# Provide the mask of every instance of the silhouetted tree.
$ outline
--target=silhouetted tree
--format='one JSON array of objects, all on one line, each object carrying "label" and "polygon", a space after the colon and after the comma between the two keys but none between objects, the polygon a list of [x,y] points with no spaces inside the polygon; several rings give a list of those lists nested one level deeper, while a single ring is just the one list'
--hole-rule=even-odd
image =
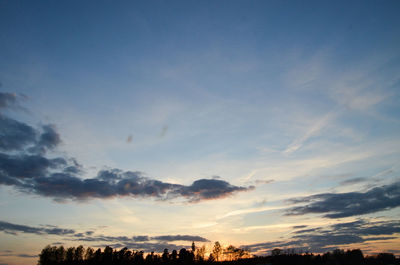
[{"label": "silhouetted tree", "polygon": [[215,262],[215,258],[213,253],[210,253],[208,260],[209,263],[211,263]]},{"label": "silhouetted tree", "polygon": [[[147,255],[145,261],[143,257],[143,251],[131,251],[125,248],[119,250],[114,250],[110,247],[105,247],[104,252],[100,249],[94,250],[89,247],[85,252],[84,246],[69,247],[66,251],[63,246],[58,247],[46,246],[39,255],[38,265],[204,265],[204,258],[205,246],[195,249],[196,259],[192,250],[187,250],[183,247],[179,252],[179,257],[176,249],[170,254],[166,248],[161,256],[153,252]],[[348,250],[346,251],[339,249],[320,255],[315,255],[291,249],[283,250],[279,249],[275,249],[271,252],[271,256],[258,257],[256,256],[250,258],[246,250],[230,245],[223,251],[226,256],[226,261],[217,262],[222,265],[256,265],[260,264],[283,265],[382,265],[395,264],[400,265],[400,260],[390,253],[381,253],[375,256],[370,256],[364,257],[362,251],[358,249]],[[212,265],[216,262],[215,254],[211,253],[206,264]],[[222,255],[219,251],[214,252]],[[213,251],[219,249],[215,248]]]},{"label": "silhouetted tree", "polygon": [[43,249],[39,255],[39,259],[38,264],[41,265],[51,265],[56,264],[56,262],[54,252],[54,248],[56,247],[52,247],[49,245]]},{"label": "silhouetted tree", "polygon": [[278,248],[276,248],[272,250],[271,253],[272,256],[279,256],[282,252],[282,250]]},{"label": "silhouetted tree", "polygon": [[113,249],[111,247],[107,246],[106,246],[103,253],[102,262],[105,264],[111,264],[112,262],[113,253]]},{"label": "silhouetted tree", "polygon": [[66,252],[63,246],[61,246],[57,248],[56,251],[55,259],[57,263],[63,263],[65,260],[66,256]]},{"label": "silhouetted tree", "polygon": [[133,254],[133,260],[135,265],[140,265],[144,264],[144,255],[143,251],[138,251]]},{"label": "silhouetted tree", "polygon": [[217,240],[214,244],[214,246],[212,252],[217,262],[218,260],[219,262],[219,258],[222,252],[222,248],[219,242]]},{"label": "silhouetted tree", "polygon": [[94,254],[94,264],[102,264],[102,253],[100,248],[98,248]]},{"label": "silhouetted tree", "polygon": [[394,254],[390,253],[380,253],[377,255],[378,263],[379,264],[381,265],[386,264],[395,264],[396,259],[395,258]]},{"label": "silhouetted tree", "polygon": [[193,241],[191,247],[192,253],[195,253],[196,247],[194,242]]},{"label": "silhouetted tree", "polygon": [[164,263],[168,263],[170,258],[170,256],[167,248],[165,248],[162,255],[162,259]]},{"label": "silhouetted tree", "polygon": [[83,246],[81,245],[79,246],[75,249],[74,256],[74,261],[78,262],[77,263],[77,264],[81,263],[81,262],[83,259],[84,252],[85,250]]},{"label": "silhouetted tree", "polygon": [[351,250],[347,250],[346,255],[346,259],[347,263],[352,265],[353,264],[361,264],[364,262],[364,258],[361,250],[359,249],[355,249]]},{"label": "silhouetted tree", "polygon": [[90,247],[89,246],[86,250],[85,255],[85,260],[90,260],[94,259],[94,249]]},{"label": "silhouetted tree", "polygon": [[176,262],[175,261],[177,260],[178,256],[178,254],[176,250],[174,249],[171,254],[171,257],[172,261]]},{"label": "silhouetted tree", "polygon": [[206,250],[204,245],[201,247],[196,249],[196,258],[195,256],[196,261],[202,262],[203,260],[204,262],[204,257]]},{"label": "silhouetted tree", "polygon": [[67,249],[66,256],[66,261],[68,264],[72,264],[73,260],[74,262],[75,249],[74,247],[70,247]]}]

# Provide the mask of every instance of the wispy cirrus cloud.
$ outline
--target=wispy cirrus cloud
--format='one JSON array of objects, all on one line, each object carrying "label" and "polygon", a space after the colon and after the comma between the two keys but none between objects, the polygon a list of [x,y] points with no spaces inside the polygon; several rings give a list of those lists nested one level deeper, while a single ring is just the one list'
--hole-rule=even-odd
[{"label": "wispy cirrus cloud", "polygon": [[386,69],[392,62],[393,58],[387,57],[384,59],[381,58],[372,64],[363,64],[358,62],[345,73],[342,71],[333,71],[331,62],[333,54],[331,49],[321,49],[305,59],[300,55],[295,56],[293,68],[287,72],[286,81],[293,90],[301,94],[315,95],[315,98],[309,97],[316,101],[327,102],[317,113],[314,108],[312,112],[307,111],[307,105],[298,107],[298,110],[305,109],[307,114],[301,115],[297,115],[293,123],[297,123],[300,121],[301,129],[295,133],[291,141],[281,153],[288,155],[296,152],[316,138],[321,135],[326,136],[330,134],[323,130],[330,127],[340,127],[341,131],[350,131],[354,138],[360,138],[361,132],[357,133],[358,124],[354,124],[354,132],[347,124],[343,126],[342,120],[349,116],[354,114],[377,119],[383,119],[391,122],[399,120],[392,120],[379,114],[376,108],[380,104],[386,101],[399,93],[393,88],[398,87],[398,77],[395,75],[382,76],[382,69]]},{"label": "wispy cirrus cloud", "polygon": [[309,128],[306,131],[303,135],[297,138],[291,143],[289,144],[283,152],[285,154],[290,154],[300,149],[307,140],[316,135],[330,122],[339,114],[335,111],[330,111],[332,112],[329,112],[317,121]]}]

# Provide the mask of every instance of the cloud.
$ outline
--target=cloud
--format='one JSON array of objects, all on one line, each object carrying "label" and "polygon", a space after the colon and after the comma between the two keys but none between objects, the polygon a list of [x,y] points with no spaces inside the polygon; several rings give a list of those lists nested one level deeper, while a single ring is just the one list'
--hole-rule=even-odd
[{"label": "cloud", "polygon": [[36,254],[37,255],[23,254],[14,253],[13,251],[7,250],[5,251],[0,251],[0,256],[7,257],[13,257],[30,258],[36,258],[39,256]]},{"label": "cloud", "polygon": [[389,240],[398,238],[395,234],[400,233],[400,221],[395,220],[385,221],[371,221],[362,219],[353,222],[341,223],[328,226],[301,230],[293,232],[293,236],[287,240],[267,242],[259,243],[245,246],[251,251],[265,254],[269,251],[275,248],[298,248],[314,252],[323,252],[332,250],[340,246],[357,243],[362,243],[377,240]]},{"label": "cloud", "polygon": [[129,249],[134,249],[138,251],[142,251],[148,253],[153,252],[157,252],[162,253],[165,248],[171,250],[178,250],[184,248],[188,248],[191,246],[189,245],[180,245],[162,242],[158,242],[150,243],[152,242],[141,243],[137,243],[132,242],[128,243],[123,243],[103,244],[99,244],[94,247],[98,247],[103,248],[107,246],[114,248],[121,248],[126,247]]},{"label": "cloud", "polygon": [[[162,252],[165,248],[170,249],[178,249],[185,248],[189,247],[191,242],[210,242],[209,240],[203,237],[190,235],[166,235],[150,237],[151,236],[134,236],[130,237],[124,236],[106,236],[102,235],[98,236],[84,236],[82,232],[73,236],[79,236],[74,240],[78,241],[95,242],[101,243],[94,246],[97,247],[101,247],[110,246],[114,248],[119,248],[126,247],[131,249],[140,250],[147,252]],[[189,243],[188,245],[180,245],[169,243],[174,241],[185,241]]]},{"label": "cloud", "polygon": [[285,150],[282,152],[285,154],[290,154],[296,151],[301,148],[306,141],[312,137],[319,134],[319,132],[327,126],[337,115],[337,111],[331,111],[325,115],[315,123],[300,137],[296,138],[293,142],[289,144]]},{"label": "cloud", "polygon": [[[243,191],[251,188],[240,187],[234,186],[223,180],[207,179],[196,180],[189,186],[168,183],[157,180],[146,178],[135,172],[128,171],[124,172],[117,169],[99,171],[97,178],[81,179],[68,173],[53,173],[43,177],[36,177],[20,185],[22,188],[43,196],[52,197],[56,199],[71,199],[84,200],[94,198],[109,198],[119,196],[128,196],[146,198],[151,197],[164,200],[179,197],[183,197],[187,199],[191,202],[197,202],[202,200],[222,198],[231,194],[237,191]],[[49,163],[54,161],[43,161]],[[103,177],[108,175],[108,178]]]},{"label": "cloud", "polygon": [[307,227],[307,225],[300,225],[296,226],[293,226],[293,229],[299,229]]},{"label": "cloud", "polygon": [[337,218],[361,215],[391,209],[400,206],[400,182],[396,182],[391,184],[380,187],[376,187],[365,192],[333,193],[318,194],[301,198],[291,199],[290,201],[294,203],[306,203],[306,205],[291,208],[287,211],[286,215],[301,215],[313,213],[325,213],[324,217],[331,218]]},{"label": "cloud", "polygon": [[253,186],[247,187],[240,187],[232,185],[227,182],[223,180],[217,179],[202,179],[194,181],[191,186],[181,186],[177,191],[179,194],[190,199],[190,201],[197,201],[211,199],[215,199],[227,196],[235,192],[242,191],[250,190],[255,188]]},{"label": "cloud", "polygon": [[134,241],[139,242],[149,241],[151,239],[147,236],[134,236],[133,239]]},{"label": "cloud", "polygon": [[[235,186],[221,179],[202,179],[196,180],[190,185],[174,184],[144,177],[142,173],[137,171],[124,171],[117,169],[100,170],[94,178],[81,179],[82,167],[74,158],[56,157],[49,158],[46,152],[57,147],[61,142],[61,138],[54,125],[43,125],[40,129],[36,129],[26,124],[4,116],[0,114],[0,152],[0,173],[0,184],[13,186],[22,191],[53,198],[57,201],[68,199],[79,200],[86,200],[94,198],[110,198],[118,196],[128,196],[140,198],[153,198],[164,200],[180,197],[192,202],[223,198],[237,192],[251,190],[253,186],[247,187]],[[5,108],[17,103],[15,94],[0,93],[0,107]]]},{"label": "cloud", "polygon": [[[60,228],[56,226],[52,226],[48,225],[43,227],[37,227],[15,224],[3,221],[0,221],[0,230],[6,233],[10,233],[14,235],[18,235],[18,233],[27,233],[39,235],[49,235],[62,236],[63,240],[68,240],[72,241],[101,243],[101,246],[126,247],[148,252],[155,251],[161,251],[165,248],[174,249],[178,249],[188,246],[172,244],[170,242],[176,241],[189,242],[209,242],[211,241],[201,236],[193,235],[168,235],[152,236],[144,235],[127,237],[129,236],[116,236],[94,235],[95,231],[90,231],[76,232],[75,230],[71,229]],[[52,245],[58,245],[63,244],[60,242],[56,242]]]},{"label": "cloud", "polygon": [[58,241],[56,242],[54,242],[50,245],[62,245],[65,243]]},{"label": "cloud", "polygon": [[350,185],[364,182],[369,180],[368,178],[364,177],[356,177],[358,178],[353,178],[340,182],[340,185]]},{"label": "cloud", "polygon": [[[393,235],[400,232],[400,221],[389,221],[367,222],[365,219],[352,222],[335,224],[327,227],[319,227],[312,229],[303,230],[294,232],[296,235],[292,237],[292,239],[299,240],[307,244],[315,249],[324,249],[328,246],[335,246],[356,243],[361,243],[376,240],[389,240],[397,237],[384,237],[382,236]],[[379,237],[369,237],[371,236],[381,236]]]},{"label": "cloud", "polygon": [[71,229],[65,229],[57,227],[52,226],[40,227],[36,227],[21,225],[11,223],[3,221],[0,221],[0,231],[4,231],[3,232],[15,234],[19,232],[26,233],[41,235],[47,234],[52,235],[70,235],[75,233],[75,231]]},{"label": "cloud", "polygon": [[12,119],[0,115],[0,126],[1,130],[0,137],[0,150],[9,151],[16,150],[20,149],[29,144],[33,144],[37,136],[37,132],[30,126]]},{"label": "cloud", "polygon": [[16,256],[24,258],[37,258],[38,256],[39,255],[35,255],[23,254],[19,254]]},{"label": "cloud", "polygon": [[400,221],[381,221],[369,223],[364,220],[360,220],[352,222],[346,223],[341,223],[332,225],[333,230],[342,233],[356,233],[362,236],[379,235],[391,235],[396,233],[400,233]]},{"label": "cloud", "polygon": [[205,242],[211,242],[207,239],[199,236],[183,235],[168,235],[166,236],[160,236],[152,237],[152,239],[160,241],[188,241]]},{"label": "cloud", "polygon": [[14,106],[17,102],[17,98],[16,94],[12,93],[8,93],[0,92],[0,109],[8,108]]},{"label": "cloud", "polygon": [[256,181],[255,179],[255,183],[258,185],[269,184],[275,182],[275,180],[273,179],[261,180],[257,179]]},{"label": "cloud", "polygon": [[31,152],[41,153],[45,153],[47,151],[45,150],[50,150],[56,147],[61,141],[60,135],[58,133],[54,125],[46,125],[42,126],[43,133],[41,134],[39,139],[35,146],[31,148]]},{"label": "cloud", "polygon": [[164,125],[159,136],[161,138],[165,136],[168,130],[168,125]]},{"label": "cloud", "polygon": [[56,130],[54,125],[48,124],[42,126],[40,130],[38,130],[26,124],[4,116],[0,114],[0,126],[1,130],[0,137],[0,151],[22,151],[33,154],[39,153],[44,154],[47,150],[51,150],[55,148],[61,141],[60,137]]},{"label": "cloud", "polygon": [[146,235],[129,237],[125,236],[106,236],[102,235],[94,236],[88,236],[83,233],[77,233],[72,236],[76,239],[73,240],[93,242],[111,242],[128,243],[149,242],[153,241],[162,242],[183,241],[192,242],[211,242],[205,238],[200,236],[188,235],[164,235],[151,237]]}]

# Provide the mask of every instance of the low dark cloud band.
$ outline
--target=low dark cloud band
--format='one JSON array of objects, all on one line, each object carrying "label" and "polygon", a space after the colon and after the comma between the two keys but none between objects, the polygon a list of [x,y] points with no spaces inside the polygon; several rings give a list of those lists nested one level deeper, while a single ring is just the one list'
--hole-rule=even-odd
[{"label": "low dark cloud band", "polygon": [[265,254],[275,248],[291,248],[302,249],[306,251],[317,252],[324,252],[332,250],[342,246],[357,243],[363,243],[371,241],[379,240],[383,241],[397,239],[400,232],[400,221],[395,220],[383,221],[373,221],[361,219],[353,222],[341,223],[323,227],[317,227],[300,230],[295,230],[290,238],[286,240],[278,241],[266,242],[243,246],[254,252]]},{"label": "low dark cloud band", "polygon": [[[62,237],[64,240],[84,242],[88,242],[90,244],[96,244],[96,246],[112,246],[118,248],[127,247],[148,252],[155,251],[161,252],[165,248],[178,249],[188,246],[181,245],[177,245],[173,242],[179,241],[180,242],[211,242],[206,238],[195,235],[171,235],[149,236],[145,235],[139,236],[116,236],[94,235],[94,231],[75,232],[75,230],[62,228],[55,226],[49,226],[38,227],[16,224],[4,221],[0,221],[0,231],[10,234],[17,235],[20,233],[26,233],[40,235],[53,235]],[[58,242],[52,244],[61,244],[59,242]]]},{"label": "low dark cloud band", "polygon": [[318,194],[301,198],[291,199],[291,203],[306,203],[306,205],[291,208],[287,211],[287,215],[301,215],[313,213],[323,213],[326,218],[338,218],[354,216],[372,213],[391,209],[400,206],[400,182],[396,182],[391,184],[380,187],[376,187],[365,192],[332,193]]}]

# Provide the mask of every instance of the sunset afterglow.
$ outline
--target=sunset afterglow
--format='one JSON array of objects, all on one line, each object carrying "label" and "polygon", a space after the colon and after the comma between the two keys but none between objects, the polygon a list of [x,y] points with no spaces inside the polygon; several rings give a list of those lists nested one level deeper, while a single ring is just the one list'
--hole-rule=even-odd
[{"label": "sunset afterglow", "polygon": [[144,253],[191,249],[192,242],[208,256],[217,241],[221,243],[221,259],[233,259],[227,249],[246,250],[242,255],[270,255],[273,249],[318,253],[342,249],[360,249],[366,256],[388,251],[400,256],[400,1],[54,1],[0,0],[0,265],[37,265],[39,252],[46,246],[83,247],[143,250]]}]

